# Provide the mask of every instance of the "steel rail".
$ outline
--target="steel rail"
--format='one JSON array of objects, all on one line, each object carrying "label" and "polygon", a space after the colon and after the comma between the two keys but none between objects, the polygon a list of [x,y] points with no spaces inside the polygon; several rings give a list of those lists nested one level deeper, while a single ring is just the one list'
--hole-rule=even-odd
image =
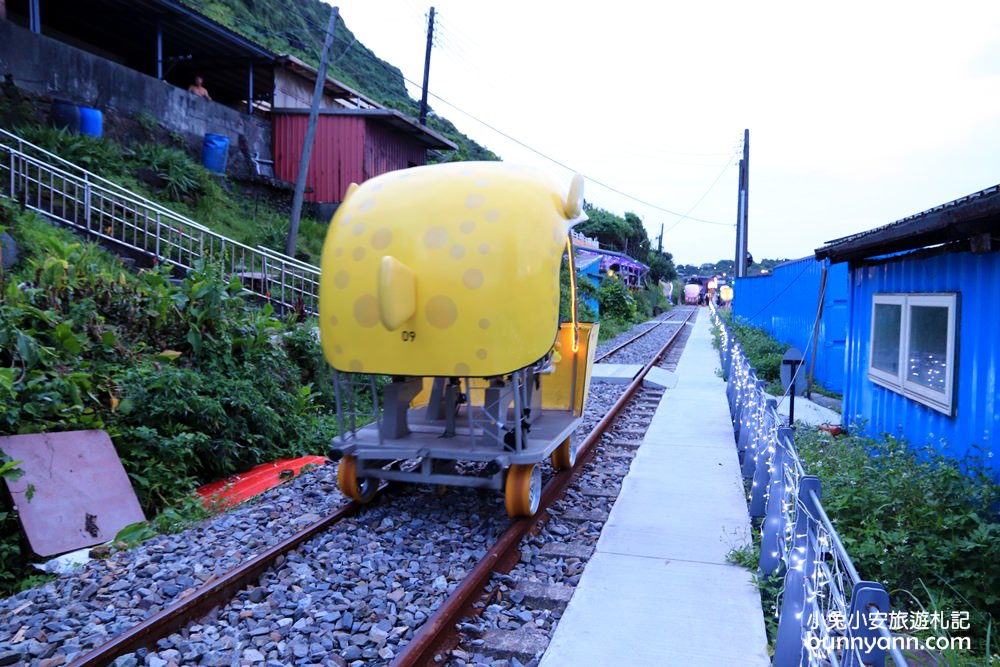
[{"label": "steel rail", "polygon": [[[205,617],[214,609],[229,602],[237,592],[254,584],[277,559],[342,520],[358,513],[364,506],[352,501],[326,517],[315,522],[239,565],[221,577],[211,579],[187,597],[176,601],[70,663],[68,667],[98,667],[109,664],[119,657],[143,648],[151,648],[159,640],[179,631],[189,623]],[[536,516],[516,520],[464,581],[475,579],[480,582],[468,595],[481,588],[494,569],[505,565],[504,555],[514,554],[521,538],[530,531],[542,512],[563,494],[576,474],[593,456],[593,447],[641,385],[642,380],[673,344],[681,330],[680,326],[656,355],[640,372],[615,404],[581,444],[576,465],[557,474],[543,490],[539,511]],[[406,648],[427,642],[422,636],[430,635],[432,626],[439,633],[448,627],[447,621],[442,625],[443,610],[462,587],[454,591],[434,616],[424,624]],[[698,311],[692,311],[682,320],[662,320],[686,323]],[[393,664],[421,664],[416,662],[399,662],[409,651],[400,655]],[[379,494],[387,487],[382,484]]]},{"label": "steel rail", "polygon": [[518,546],[522,538],[529,534],[536,526],[545,523],[545,510],[561,497],[584,466],[593,458],[596,444],[613,423],[642,384],[645,377],[675,343],[684,326],[699,311],[693,310],[682,320],[677,320],[681,325],[647,364],[642,368],[609,411],[592,430],[579,447],[576,464],[570,469],[562,470],[553,476],[543,490],[538,509],[535,515],[514,520],[478,563],[419,629],[392,662],[390,667],[420,667],[437,664],[435,654],[447,648],[454,628],[464,616],[472,615],[474,603],[478,600],[493,571],[509,570],[520,557]]},{"label": "steel rail", "polygon": [[595,358],[594,362],[599,363],[641,338],[660,326],[667,323],[679,323],[683,325],[689,319],[690,315],[685,318],[671,318],[659,320],[653,325],[610,350]]},{"label": "steel rail", "polygon": [[117,658],[142,648],[151,648],[161,639],[179,631],[189,623],[207,616],[213,609],[230,602],[238,591],[246,588],[258,581],[263,573],[274,564],[277,558],[291,551],[317,534],[327,530],[336,523],[357,513],[363,506],[355,502],[350,502],[329,515],[313,523],[243,563],[219,578],[211,579],[189,596],[173,603],[72,662],[68,667],[102,667],[111,663]]}]

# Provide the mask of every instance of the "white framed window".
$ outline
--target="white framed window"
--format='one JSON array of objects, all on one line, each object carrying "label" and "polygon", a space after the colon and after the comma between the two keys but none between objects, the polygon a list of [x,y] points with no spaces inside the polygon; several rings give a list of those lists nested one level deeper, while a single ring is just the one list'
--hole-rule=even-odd
[{"label": "white framed window", "polygon": [[956,347],[956,331],[958,300],[958,293],[915,294],[877,294],[873,296],[871,340],[870,344],[868,376],[874,382],[948,415],[953,415],[954,381],[957,364]]}]

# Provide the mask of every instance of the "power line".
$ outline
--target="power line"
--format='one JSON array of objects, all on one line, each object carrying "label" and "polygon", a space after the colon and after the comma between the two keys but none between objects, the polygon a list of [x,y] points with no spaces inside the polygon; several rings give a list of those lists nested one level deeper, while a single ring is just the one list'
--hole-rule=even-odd
[{"label": "power line", "polygon": [[[726,162],[722,169],[709,187],[693,206],[689,209],[688,214],[696,208],[700,204],[716,185],[729,167],[733,166],[733,160],[741,148],[737,147]],[[679,219],[668,229],[663,232],[665,233],[672,230],[680,224],[686,219],[692,219],[686,215]],[[733,226],[732,224],[722,223],[711,223],[729,226]]]},{"label": "power line", "polygon": [[[562,162],[519,140],[465,111],[434,93],[429,93],[430,95],[491,130],[524,148],[561,167],[575,173],[580,172]],[[725,223],[698,218],[677,212],[642,199],[629,194],[588,175],[582,174],[587,180],[606,189],[650,208],[686,219],[711,224],[729,226],[729,223]]]},{"label": "power line", "polygon": [[[550,162],[574,173],[580,173],[579,171],[495,127],[436,94],[428,90],[428,94],[483,126]],[[657,211],[676,216],[680,218],[671,229],[682,221],[687,220],[721,226],[731,226],[731,223],[727,223],[700,218],[681,213],[645,200],[625,192],[598,179],[582,174],[589,181],[612,192]],[[372,52],[368,49],[366,53],[371,54],[371,58],[389,73],[395,76],[395,72]],[[403,75],[401,70],[397,70],[402,77],[404,81],[420,90],[423,86]],[[695,206],[697,206],[721,177],[721,173]],[[730,160],[726,165],[728,168]]]}]

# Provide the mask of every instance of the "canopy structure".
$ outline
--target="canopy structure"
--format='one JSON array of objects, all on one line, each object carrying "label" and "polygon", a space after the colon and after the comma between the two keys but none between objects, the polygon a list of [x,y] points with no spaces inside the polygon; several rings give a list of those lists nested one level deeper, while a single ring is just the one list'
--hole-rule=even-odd
[{"label": "canopy structure", "polygon": [[860,260],[944,244],[961,243],[971,240],[973,252],[988,252],[997,246],[995,239],[998,221],[1000,217],[1000,184],[988,188],[881,227],[827,242],[823,247],[816,249],[815,255],[818,260],[828,259],[833,263]]},{"label": "canopy structure", "polygon": [[600,260],[600,272],[604,274],[617,275],[631,289],[638,289],[643,274],[650,270],[648,266],[620,252],[590,248],[582,248],[578,246],[576,252],[580,262],[584,262],[588,260]]}]

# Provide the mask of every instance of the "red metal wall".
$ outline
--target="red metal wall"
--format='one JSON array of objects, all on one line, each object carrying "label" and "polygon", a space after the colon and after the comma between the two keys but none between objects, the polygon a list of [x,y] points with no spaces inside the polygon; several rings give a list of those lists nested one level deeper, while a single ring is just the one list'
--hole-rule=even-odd
[{"label": "red metal wall", "polygon": [[[323,202],[341,202],[351,182],[361,183],[365,178],[363,163],[365,136],[365,120],[357,117],[320,115],[317,121],[315,136],[306,183],[307,187],[306,200]],[[275,173],[276,178],[292,182],[296,181],[308,120],[308,114],[274,114],[274,145]]]},{"label": "red metal wall", "polygon": [[[404,134],[395,130],[378,120],[347,116],[319,115],[307,179],[306,200],[322,202],[341,202],[351,182],[360,183],[367,179],[393,170],[425,164],[426,150]],[[297,179],[299,161],[308,121],[308,114],[274,114],[274,142],[275,176],[279,179],[293,182]]]},{"label": "red metal wall", "polygon": [[420,166],[426,164],[426,149],[416,143],[404,134],[383,123],[369,120],[367,124],[367,140],[364,147],[364,174],[366,179],[398,169],[402,169],[412,166]]}]

